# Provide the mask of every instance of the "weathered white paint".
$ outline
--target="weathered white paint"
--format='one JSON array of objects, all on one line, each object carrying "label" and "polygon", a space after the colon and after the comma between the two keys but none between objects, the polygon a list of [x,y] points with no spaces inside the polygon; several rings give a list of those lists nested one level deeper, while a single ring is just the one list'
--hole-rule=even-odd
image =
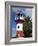
[{"label": "weathered white paint", "polygon": [[34,41],[35,39],[35,5],[34,8],[32,10],[32,35]]},{"label": "weathered white paint", "polygon": [[[16,26],[16,30],[19,31],[23,31],[23,24],[22,23],[18,23]],[[20,26],[20,28],[17,27]]]},{"label": "weathered white paint", "polygon": [[23,19],[25,18],[20,16],[20,19],[25,20]]}]

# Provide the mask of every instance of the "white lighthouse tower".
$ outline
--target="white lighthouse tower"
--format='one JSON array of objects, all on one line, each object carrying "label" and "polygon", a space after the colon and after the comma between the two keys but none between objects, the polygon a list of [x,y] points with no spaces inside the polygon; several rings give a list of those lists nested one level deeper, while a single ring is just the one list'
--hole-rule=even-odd
[{"label": "white lighthouse tower", "polygon": [[16,29],[16,37],[24,37],[23,28],[23,26],[24,18],[22,13],[16,13],[17,18],[16,19],[16,24],[17,22]]}]

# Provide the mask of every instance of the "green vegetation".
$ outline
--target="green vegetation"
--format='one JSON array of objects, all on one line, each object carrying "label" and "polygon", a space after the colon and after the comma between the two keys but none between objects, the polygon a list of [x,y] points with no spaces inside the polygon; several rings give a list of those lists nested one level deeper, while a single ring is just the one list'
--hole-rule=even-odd
[{"label": "green vegetation", "polygon": [[25,15],[24,20],[23,27],[24,33],[24,37],[32,37],[32,19],[31,21],[29,16],[26,17]]}]

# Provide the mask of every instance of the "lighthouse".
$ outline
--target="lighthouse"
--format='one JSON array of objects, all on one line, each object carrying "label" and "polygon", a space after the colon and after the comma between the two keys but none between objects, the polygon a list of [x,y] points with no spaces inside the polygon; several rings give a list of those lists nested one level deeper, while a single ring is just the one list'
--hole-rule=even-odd
[{"label": "lighthouse", "polygon": [[22,13],[16,13],[16,37],[19,38],[21,37],[22,39],[24,37],[23,26],[24,18]]}]

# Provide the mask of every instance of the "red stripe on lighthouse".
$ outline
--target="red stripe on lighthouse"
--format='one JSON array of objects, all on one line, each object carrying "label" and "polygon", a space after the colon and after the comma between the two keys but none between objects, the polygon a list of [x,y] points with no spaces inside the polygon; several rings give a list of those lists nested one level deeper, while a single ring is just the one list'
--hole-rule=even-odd
[{"label": "red stripe on lighthouse", "polygon": [[17,37],[23,37],[24,35],[23,31],[17,31],[16,34]]},{"label": "red stripe on lighthouse", "polygon": [[23,23],[25,21],[23,20],[19,19],[15,21],[18,23]]}]

